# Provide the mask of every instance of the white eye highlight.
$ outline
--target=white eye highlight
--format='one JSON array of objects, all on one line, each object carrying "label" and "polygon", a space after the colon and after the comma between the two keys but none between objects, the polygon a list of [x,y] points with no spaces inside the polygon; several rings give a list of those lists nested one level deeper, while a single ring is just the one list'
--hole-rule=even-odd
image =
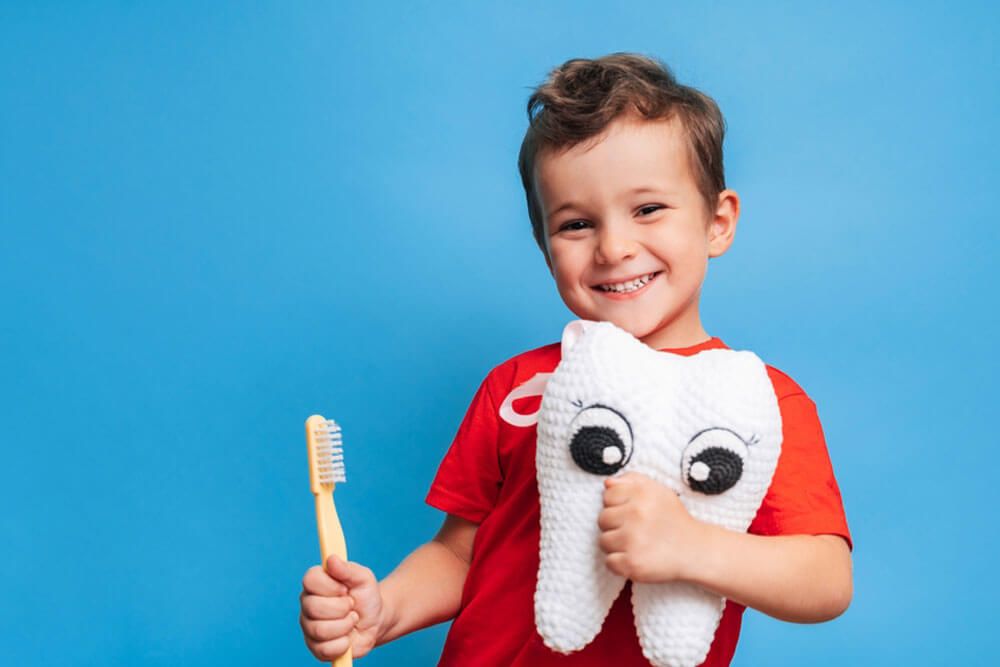
[{"label": "white eye highlight", "polygon": [[710,475],[711,469],[704,461],[696,461],[691,465],[689,473],[690,477],[694,480],[701,482],[707,481]]},{"label": "white eye highlight", "polygon": [[694,436],[683,452],[681,462],[681,478],[692,490],[709,495],[721,494],[734,486],[742,476],[744,465],[749,453],[746,442],[734,432],[725,428],[717,427],[704,430]]},{"label": "white eye highlight", "polygon": [[633,436],[630,425],[621,413],[611,408],[600,405],[595,405],[583,409],[571,422],[569,427],[570,441],[570,452],[575,463],[585,471],[598,475],[610,475],[622,469],[628,462],[631,456],[633,447]]}]

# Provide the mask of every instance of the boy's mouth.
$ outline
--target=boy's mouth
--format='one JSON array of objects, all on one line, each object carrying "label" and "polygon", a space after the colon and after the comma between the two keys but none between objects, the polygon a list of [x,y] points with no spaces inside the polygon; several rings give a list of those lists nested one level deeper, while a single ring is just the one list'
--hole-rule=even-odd
[{"label": "boy's mouth", "polygon": [[663,271],[650,272],[652,273],[643,274],[623,281],[602,283],[597,285],[591,287],[600,292],[610,295],[627,295],[641,290],[658,276]]}]

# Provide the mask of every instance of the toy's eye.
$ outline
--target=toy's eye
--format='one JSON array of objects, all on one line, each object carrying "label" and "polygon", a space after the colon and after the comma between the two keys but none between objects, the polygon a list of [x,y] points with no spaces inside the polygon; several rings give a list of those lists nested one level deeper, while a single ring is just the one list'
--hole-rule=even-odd
[{"label": "toy's eye", "polygon": [[628,462],[632,454],[633,444],[633,436],[630,425],[620,413],[606,406],[594,405],[581,411],[570,424],[569,431],[571,435],[570,450],[574,462],[585,471],[599,475],[611,475],[623,468]]},{"label": "toy's eye", "polygon": [[681,461],[681,477],[692,490],[709,495],[721,494],[734,486],[741,478],[748,451],[746,443],[736,433],[724,428],[712,428],[701,432],[694,436],[684,450]]}]

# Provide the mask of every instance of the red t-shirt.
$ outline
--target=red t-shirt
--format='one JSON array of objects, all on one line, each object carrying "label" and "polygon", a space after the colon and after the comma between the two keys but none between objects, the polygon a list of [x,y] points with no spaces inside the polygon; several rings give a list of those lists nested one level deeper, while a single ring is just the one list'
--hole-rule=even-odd
[{"label": "red t-shirt", "polygon": [[[536,425],[514,425],[498,413],[508,394],[540,373],[553,373],[560,359],[560,344],[556,343],[520,354],[494,368],[481,384],[442,463],[425,501],[434,507],[478,524],[469,572],[462,593],[461,608],[448,634],[438,667],[606,667],[648,666],[638,643],[630,601],[630,584],[626,584],[594,641],[579,651],[565,656],[546,648],[535,628],[533,599],[539,562],[539,499],[535,469]],[[781,371],[767,366],[778,401],[783,424],[783,444],[772,483],[748,532],[761,535],[796,534],[838,534],[851,543],[838,485],[835,480],[815,405],[797,384]],[[744,606],[728,600],[704,666],[717,667],[729,665],[735,650]],[[520,415],[536,414],[542,399],[537,395],[516,399],[511,406]],[[714,338],[697,346],[663,351],[690,356],[703,350],[727,347],[720,339]]]}]

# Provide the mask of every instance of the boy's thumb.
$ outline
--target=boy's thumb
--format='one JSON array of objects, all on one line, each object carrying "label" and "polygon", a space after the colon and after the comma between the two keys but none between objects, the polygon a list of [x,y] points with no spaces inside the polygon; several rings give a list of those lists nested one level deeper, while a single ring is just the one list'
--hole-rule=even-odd
[{"label": "boy's thumb", "polygon": [[356,563],[346,561],[335,555],[330,555],[326,562],[326,571],[333,578],[349,587],[359,586],[365,583],[368,583],[371,577],[368,569]]}]

